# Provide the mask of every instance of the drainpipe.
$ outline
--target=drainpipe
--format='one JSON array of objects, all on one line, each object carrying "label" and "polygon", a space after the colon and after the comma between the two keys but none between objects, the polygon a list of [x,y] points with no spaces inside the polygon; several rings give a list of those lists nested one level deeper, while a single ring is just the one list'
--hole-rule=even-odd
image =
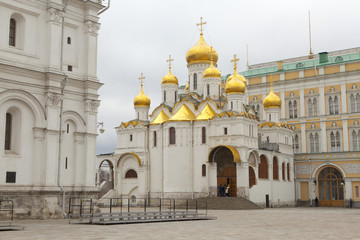
[{"label": "drainpipe", "polygon": [[191,125],[190,128],[191,133],[190,134],[191,138],[190,151],[190,179],[191,191],[192,199],[194,199],[194,172],[193,174],[194,168],[194,161],[193,152],[194,146],[193,148],[194,141],[193,132],[194,125],[194,121],[191,121],[190,124]]},{"label": "drainpipe", "polygon": [[64,74],[64,78],[61,84],[61,101],[59,119],[60,123],[59,124],[59,140],[58,165],[58,169],[57,184],[60,189],[62,193],[62,209],[64,218],[66,217],[65,208],[65,191],[62,185],[61,184],[61,173],[60,169],[61,165],[61,152],[62,134],[62,130],[63,110],[64,91],[68,77],[63,70],[63,54],[64,34],[64,27],[65,11],[67,7],[70,0],[67,0],[62,10],[63,14],[62,19],[61,40],[60,63],[60,71]]}]

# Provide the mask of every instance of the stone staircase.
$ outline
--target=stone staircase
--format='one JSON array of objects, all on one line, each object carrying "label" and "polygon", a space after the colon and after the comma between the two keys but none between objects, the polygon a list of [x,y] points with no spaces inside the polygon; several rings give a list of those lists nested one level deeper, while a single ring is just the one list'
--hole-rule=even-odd
[{"label": "stone staircase", "polygon": [[202,197],[204,198],[200,198],[196,199],[199,201],[203,201],[207,202],[207,209],[235,210],[239,210],[258,209],[262,209],[262,207],[258,206],[258,205],[244,198],[240,197]]}]

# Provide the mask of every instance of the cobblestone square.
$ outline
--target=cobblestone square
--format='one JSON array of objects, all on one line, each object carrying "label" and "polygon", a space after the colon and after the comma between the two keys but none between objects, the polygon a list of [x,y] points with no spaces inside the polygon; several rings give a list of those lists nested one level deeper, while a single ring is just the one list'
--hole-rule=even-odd
[{"label": "cobblestone square", "polygon": [[14,224],[25,226],[25,231],[6,231],[0,232],[0,239],[68,239],[157,239],[204,239],[208,240],[213,239],[285,239],[360,239],[359,229],[360,215],[360,209],[332,208],[278,208],[272,209],[235,211],[215,210],[209,211],[209,215],[218,217],[216,220],[173,222],[137,224],[109,225],[104,226],[100,225],[68,224],[68,220],[64,219],[60,220],[29,220],[15,221]]}]

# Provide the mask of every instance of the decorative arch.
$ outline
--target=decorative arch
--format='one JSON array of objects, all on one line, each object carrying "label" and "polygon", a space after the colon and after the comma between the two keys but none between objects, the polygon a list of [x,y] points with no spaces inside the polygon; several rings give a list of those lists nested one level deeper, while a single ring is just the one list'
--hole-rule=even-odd
[{"label": "decorative arch", "polygon": [[269,176],[268,171],[269,162],[267,158],[263,153],[260,157],[260,161],[258,171],[258,176],[259,180],[260,178],[264,179],[268,179]]},{"label": "decorative arch", "polygon": [[125,153],[121,155],[120,156],[117,161],[116,163],[116,167],[118,167],[121,159],[126,156],[129,156],[130,155],[136,158],[138,162],[138,165],[141,166],[141,161],[137,154],[129,152],[130,153]]},{"label": "decorative arch", "polygon": [[255,163],[254,167],[259,163],[260,157],[259,153],[255,150],[250,150],[252,151],[248,151],[247,155],[247,159],[250,159],[250,156],[252,153],[255,157]]},{"label": "decorative arch", "polygon": [[78,127],[80,131],[83,131],[85,126],[86,126],[86,122],[85,121],[80,114],[74,111],[65,111],[63,114],[63,122],[70,120],[74,122],[77,127]]},{"label": "decorative arch", "polygon": [[231,152],[233,156],[233,161],[236,162],[241,162],[240,155],[237,150],[233,147],[229,145],[221,145],[214,147],[210,152],[208,156],[208,162],[213,162],[213,159],[216,152],[220,149],[224,147],[229,149]]},{"label": "decorative arch", "polygon": [[31,111],[34,113],[35,117],[35,127],[45,127],[45,122],[47,118],[46,115],[45,111],[38,99],[28,92],[21,90],[14,90],[10,89],[12,90],[6,90],[0,93],[0,105],[1,105],[7,101],[12,100],[17,100],[21,101],[30,107]]},{"label": "decorative arch", "polygon": [[313,170],[312,175],[311,175],[313,179],[316,179],[318,175],[324,168],[329,167],[333,167],[340,171],[344,179],[345,178],[347,177],[345,171],[341,166],[331,163],[325,163],[323,164],[322,164],[318,166]]}]

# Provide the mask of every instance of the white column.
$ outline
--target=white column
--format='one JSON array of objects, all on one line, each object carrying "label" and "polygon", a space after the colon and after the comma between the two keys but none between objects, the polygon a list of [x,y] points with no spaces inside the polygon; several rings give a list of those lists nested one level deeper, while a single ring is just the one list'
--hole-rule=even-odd
[{"label": "white column", "polygon": [[307,148],[306,141],[307,136],[306,133],[306,127],[305,123],[301,123],[301,153],[307,153],[306,146]]},{"label": "white column", "polygon": [[63,14],[60,4],[56,4],[52,3],[50,8],[48,8],[48,19],[49,17],[48,24],[49,50],[47,51],[49,55],[48,58],[50,59],[48,60],[49,68],[53,71],[60,71],[61,47],[61,33],[62,29],[61,25]]},{"label": "white column", "polygon": [[45,134],[44,129],[38,128],[34,128],[34,148],[35,146],[34,155],[33,176],[33,183],[37,186],[44,186],[45,184],[46,162],[45,151]]},{"label": "white column", "polygon": [[325,102],[324,87],[322,83],[319,87],[319,106],[318,108],[320,115],[324,115],[326,112],[326,106]]},{"label": "white column", "polygon": [[341,113],[347,113],[347,102],[346,87],[345,82],[344,80],[340,80],[341,82]]},{"label": "white column", "polygon": [[342,121],[343,125],[343,151],[349,151],[349,136],[348,125],[347,120],[344,120]]},{"label": "white column", "polygon": [[321,152],[327,152],[327,136],[326,132],[327,134],[326,127],[326,122],[322,121],[323,122],[320,122],[321,133],[320,140],[321,138],[320,143],[320,148]]},{"label": "white column", "polygon": [[300,88],[300,105],[299,103],[300,111],[300,117],[305,117],[305,106],[304,93],[304,89],[302,88]]},{"label": "white column", "polygon": [[85,68],[84,75],[88,78],[92,79],[97,80],[97,41],[98,31],[100,27],[100,24],[92,20],[87,19],[84,24],[85,24],[85,49]]}]

